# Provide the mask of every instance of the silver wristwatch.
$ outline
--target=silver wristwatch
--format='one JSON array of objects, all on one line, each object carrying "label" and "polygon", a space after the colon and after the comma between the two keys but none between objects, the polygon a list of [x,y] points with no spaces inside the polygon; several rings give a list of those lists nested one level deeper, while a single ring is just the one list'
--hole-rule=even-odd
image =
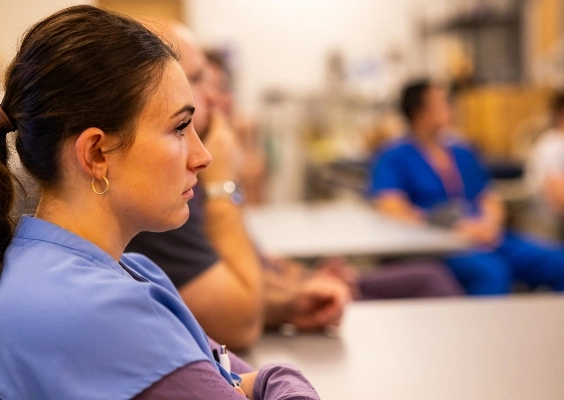
[{"label": "silver wristwatch", "polygon": [[243,196],[239,187],[235,182],[231,181],[225,181],[221,182],[213,183],[205,185],[205,193],[207,199],[216,199],[220,198],[229,199],[232,203],[236,205],[240,205],[243,200]]}]

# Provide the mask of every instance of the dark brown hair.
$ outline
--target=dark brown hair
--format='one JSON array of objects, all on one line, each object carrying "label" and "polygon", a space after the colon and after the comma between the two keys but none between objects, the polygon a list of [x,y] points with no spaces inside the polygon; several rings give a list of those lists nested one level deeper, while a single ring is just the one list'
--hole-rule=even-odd
[{"label": "dark brown hair", "polygon": [[[120,147],[127,149],[134,139],[133,134],[138,116],[145,105],[148,95],[153,91],[160,80],[167,62],[178,57],[171,48],[145,27],[131,18],[86,5],[80,5],[61,10],[32,26],[23,37],[19,50],[7,69],[5,77],[5,95],[1,106],[17,129],[16,148],[23,165],[43,188],[55,187],[60,181],[60,150],[65,139],[79,134],[89,127],[98,127],[106,133],[120,138]],[[13,235],[13,224],[9,216],[14,195],[13,178],[7,166],[8,154],[5,131],[0,133],[0,263]]]},{"label": "dark brown hair", "polygon": [[424,106],[425,95],[433,85],[429,79],[422,79],[407,83],[402,90],[400,98],[400,108],[404,115],[411,124],[415,116]]},{"label": "dark brown hair", "polygon": [[554,96],[552,102],[552,108],[553,112],[556,117],[559,117],[564,110],[564,91],[558,91]]}]

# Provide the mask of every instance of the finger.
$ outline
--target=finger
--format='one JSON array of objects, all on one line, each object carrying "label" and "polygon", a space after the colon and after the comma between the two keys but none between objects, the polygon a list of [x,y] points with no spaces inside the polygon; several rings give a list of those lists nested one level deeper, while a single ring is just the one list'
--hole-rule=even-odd
[{"label": "finger", "polygon": [[303,330],[318,329],[324,326],[340,320],[343,313],[344,307],[333,299],[329,301],[317,302],[310,302],[308,307],[297,313],[291,318],[291,322],[295,324],[297,328]]},{"label": "finger", "polygon": [[333,277],[332,279],[327,280],[322,288],[323,290],[319,292],[320,298],[322,298],[328,302],[333,302],[344,305],[352,300],[352,294],[349,286],[345,284],[341,281],[336,281]]},{"label": "finger", "polygon": [[332,302],[328,303],[321,307],[313,311],[312,318],[319,326],[323,326],[329,324],[334,320],[338,320],[342,317],[344,310],[344,304],[337,301]]},{"label": "finger", "polygon": [[214,140],[228,129],[227,121],[225,115],[219,110],[215,108],[211,110],[209,118],[210,118],[209,125],[205,142],[206,144]]}]

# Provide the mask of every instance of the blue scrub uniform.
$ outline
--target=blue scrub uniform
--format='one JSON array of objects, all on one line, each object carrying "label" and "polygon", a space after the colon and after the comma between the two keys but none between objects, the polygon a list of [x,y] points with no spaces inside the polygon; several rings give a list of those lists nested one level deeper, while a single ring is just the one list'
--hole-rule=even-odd
[{"label": "blue scrub uniform", "polygon": [[[197,361],[208,360],[214,365],[207,338],[166,275],[146,257],[136,254],[124,254],[121,262],[129,269],[129,273],[105,252],[93,244],[55,225],[26,215],[20,222],[14,238],[5,255],[3,272],[0,278],[0,399],[130,399],[178,368]],[[216,366],[227,379],[226,372]]]},{"label": "blue scrub uniform", "polygon": [[[401,191],[416,206],[424,210],[429,211],[450,201],[465,201],[467,215],[477,214],[480,195],[488,188],[489,176],[473,151],[466,145],[452,141],[444,144],[450,151],[458,168],[461,186],[459,192],[455,194],[446,190],[443,181],[429,164],[413,140],[407,138],[393,143],[374,158],[368,180],[368,195],[373,198],[386,191]],[[532,286],[547,285],[558,291],[564,291],[564,248],[521,236],[506,230],[500,247],[493,249],[475,249],[469,252],[446,258],[445,261],[469,294],[480,295],[504,294],[510,291],[513,281],[520,281]]]}]

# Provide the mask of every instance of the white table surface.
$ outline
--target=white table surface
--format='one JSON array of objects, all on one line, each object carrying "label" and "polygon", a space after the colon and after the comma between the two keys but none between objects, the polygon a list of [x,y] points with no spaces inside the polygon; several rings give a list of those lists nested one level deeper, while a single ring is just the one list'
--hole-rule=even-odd
[{"label": "white table surface", "polygon": [[358,302],[351,305],[346,314],[339,339],[314,334],[285,337],[275,334],[268,334],[244,357],[256,366],[274,362],[289,362],[299,366],[314,385],[323,400],[363,399],[478,400],[526,400],[564,400],[564,295],[520,295],[506,298],[439,300],[425,300]]},{"label": "white table surface", "polygon": [[467,249],[467,244],[459,237],[445,230],[427,226],[417,226],[401,222],[378,213],[363,203],[352,203],[330,203],[318,205],[307,205],[299,203],[284,205],[270,205],[246,209],[245,214],[246,225],[251,235],[261,250],[268,254],[304,258],[323,256],[344,255],[401,256],[420,255],[435,255]]}]

